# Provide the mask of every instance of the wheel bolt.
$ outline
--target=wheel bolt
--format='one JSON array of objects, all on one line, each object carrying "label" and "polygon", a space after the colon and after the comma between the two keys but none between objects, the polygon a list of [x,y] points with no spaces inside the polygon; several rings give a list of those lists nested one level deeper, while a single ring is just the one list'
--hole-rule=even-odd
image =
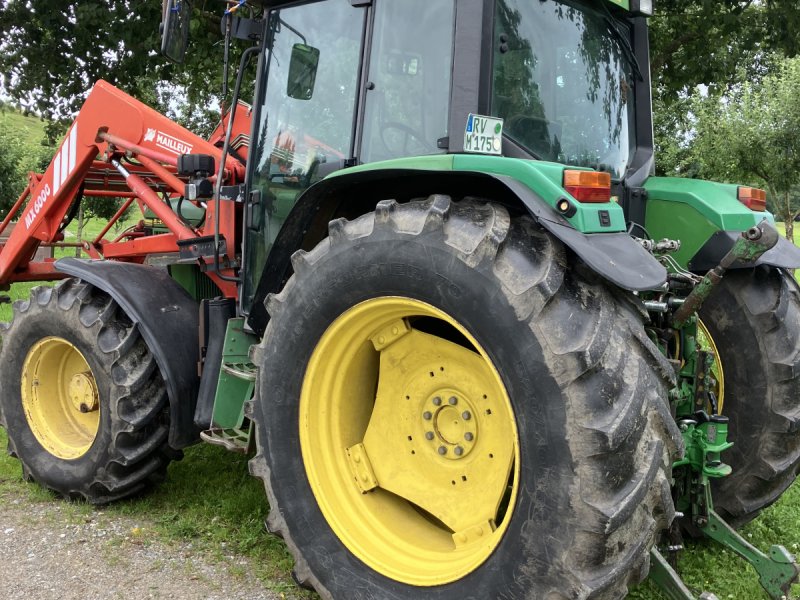
[{"label": "wheel bolt", "polygon": [[425,411],[423,414],[423,418],[426,420],[428,420],[432,419],[432,413],[428,411]]},{"label": "wheel bolt", "polygon": [[433,398],[432,403],[436,406],[437,406],[441,405],[442,401],[442,400],[439,396]]},{"label": "wheel bolt", "polygon": [[461,446],[457,446],[454,450],[454,451],[457,456],[461,456],[462,455],[464,451],[462,447]]},{"label": "wheel bolt", "polygon": [[448,401],[450,405],[456,405],[458,401],[458,400],[455,396],[451,396]]},{"label": "wheel bolt", "polygon": [[474,438],[474,436],[472,432],[466,432],[464,436],[465,440],[468,441],[472,441]]},{"label": "wheel bolt", "polygon": [[462,414],[462,418],[465,420],[470,420],[471,418],[471,413],[468,411],[464,411]]},{"label": "wheel bolt", "polygon": [[434,437],[434,433],[430,431],[425,433],[425,438],[430,441],[431,439],[432,441]]},{"label": "wheel bolt", "polygon": [[445,455],[447,452],[447,448],[443,446],[440,446],[438,449],[438,453],[441,455]]}]

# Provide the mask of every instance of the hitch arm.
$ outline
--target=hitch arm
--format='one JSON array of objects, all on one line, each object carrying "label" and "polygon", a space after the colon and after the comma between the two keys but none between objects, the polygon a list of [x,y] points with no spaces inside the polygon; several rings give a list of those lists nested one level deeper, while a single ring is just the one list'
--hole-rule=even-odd
[{"label": "hitch arm", "polygon": [[[662,594],[669,600],[698,600],[685,585],[677,573],[660,552],[657,548],[653,547],[650,553],[650,570],[648,576],[657,587]],[[699,596],[699,600],[718,600],[717,596],[708,592],[704,592]]]},{"label": "hitch arm", "polygon": [[779,237],[777,230],[764,219],[756,226],[744,231],[727,254],[723,258],[718,266],[708,272],[703,279],[686,298],[684,303],[675,313],[673,319],[674,327],[679,328],[695,313],[699,310],[703,303],[719,283],[729,268],[737,261],[753,262],[777,244]]},{"label": "hitch arm", "polygon": [[752,565],[758,573],[761,585],[773,600],[779,600],[788,597],[790,585],[799,577],[800,569],[794,558],[783,546],[773,545],[769,551],[769,555],[765,554],[750,544],[712,510],[708,510],[708,523],[702,529],[703,533],[739,555]]}]

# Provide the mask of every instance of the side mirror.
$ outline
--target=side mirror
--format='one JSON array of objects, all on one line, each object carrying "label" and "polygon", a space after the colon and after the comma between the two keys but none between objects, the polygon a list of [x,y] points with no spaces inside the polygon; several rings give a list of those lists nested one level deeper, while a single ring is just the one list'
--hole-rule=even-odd
[{"label": "side mirror", "polygon": [[177,63],[183,63],[189,36],[189,25],[192,9],[192,4],[190,0],[163,0],[163,5],[161,29],[162,36],[161,53],[170,60]]},{"label": "side mirror", "polygon": [[305,44],[293,44],[292,49],[287,86],[287,95],[295,99],[308,100],[312,97],[315,83],[320,53],[319,49]]}]

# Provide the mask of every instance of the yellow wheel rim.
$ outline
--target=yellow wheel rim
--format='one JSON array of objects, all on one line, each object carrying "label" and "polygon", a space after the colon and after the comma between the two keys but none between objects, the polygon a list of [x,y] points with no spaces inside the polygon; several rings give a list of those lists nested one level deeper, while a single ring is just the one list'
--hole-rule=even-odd
[{"label": "yellow wheel rim", "polygon": [[698,318],[697,321],[698,326],[697,339],[698,346],[702,349],[713,353],[715,358],[710,370],[710,374],[714,379],[711,389],[714,393],[717,399],[718,409],[718,414],[723,414],[724,396],[725,392],[724,387],[724,374],[723,367],[720,355],[712,336],[703,321]]},{"label": "yellow wheel rim", "polygon": [[45,450],[60,459],[69,460],[78,458],[87,452],[96,438],[100,421],[100,407],[98,390],[92,371],[81,352],[64,338],[48,337],[39,341],[30,349],[23,364],[21,380],[22,407],[31,431]]},{"label": "yellow wheel rim", "polygon": [[519,477],[519,442],[512,405],[496,368],[474,338],[452,317],[426,303],[401,297],[384,297],[362,302],[341,315],[325,332],[314,351],[306,371],[299,405],[301,450],[309,482],[321,510],[333,531],[349,550],[372,569],[396,581],[417,586],[439,585],[458,580],[481,565],[497,546],[508,527],[517,492]]}]

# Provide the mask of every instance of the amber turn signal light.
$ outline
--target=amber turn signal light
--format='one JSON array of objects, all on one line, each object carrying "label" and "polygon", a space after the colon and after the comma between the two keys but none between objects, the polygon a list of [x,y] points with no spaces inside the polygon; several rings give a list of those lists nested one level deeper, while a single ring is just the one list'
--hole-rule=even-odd
[{"label": "amber turn signal light", "polygon": [[738,200],[741,202],[751,210],[761,212],[766,210],[766,191],[761,189],[750,187],[738,187]]},{"label": "amber turn signal light", "polygon": [[609,173],[592,171],[564,170],[563,188],[580,203],[605,203],[610,201],[611,195],[611,177]]}]

